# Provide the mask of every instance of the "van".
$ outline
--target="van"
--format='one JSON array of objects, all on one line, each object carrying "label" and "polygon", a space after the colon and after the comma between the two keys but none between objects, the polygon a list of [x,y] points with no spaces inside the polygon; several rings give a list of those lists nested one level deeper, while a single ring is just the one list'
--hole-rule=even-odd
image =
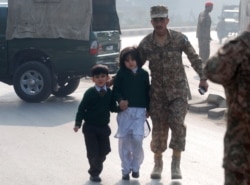
[{"label": "van", "polygon": [[222,43],[222,39],[228,37],[228,36],[237,35],[239,31],[239,5],[224,5],[222,9],[221,16],[219,16],[219,21],[216,28],[218,38],[220,42],[221,43]]},{"label": "van", "polygon": [[80,83],[80,79],[90,75],[90,71],[93,65],[98,64],[108,65],[110,73],[116,73],[118,66],[118,60],[121,43],[119,19],[116,10],[116,0],[71,0],[26,0],[24,4],[23,1],[9,0],[8,3],[0,3],[0,81],[13,86],[16,93],[21,99],[27,102],[40,102],[45,100],[51,95],[59,97],[64,97],[74,92]]}]

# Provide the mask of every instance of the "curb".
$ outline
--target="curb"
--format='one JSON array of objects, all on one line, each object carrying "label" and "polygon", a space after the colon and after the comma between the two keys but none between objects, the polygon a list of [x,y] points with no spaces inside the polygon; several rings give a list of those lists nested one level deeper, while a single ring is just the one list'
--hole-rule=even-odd
[{"label": "curb", "polygon": [[206,100],[205,101],[195,102],[189,101],[189,111],[199,113],[206,113],[208,114],[208,118],[213,119],[221,119],[227,114],[225,114],[227,110],[226,101],[222,96],[217,95],[213,94],[209,94]]}]

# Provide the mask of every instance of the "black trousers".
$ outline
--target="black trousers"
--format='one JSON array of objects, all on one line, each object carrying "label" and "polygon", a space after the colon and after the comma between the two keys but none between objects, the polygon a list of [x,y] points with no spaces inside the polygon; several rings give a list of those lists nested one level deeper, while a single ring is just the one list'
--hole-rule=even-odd
[{"label": "black trousers", "polygon": [[90,167],[88,171],[91,176],[99,176],[103,169],[103,162],[105,161],[106,157],[106,156],[111,150],[109,137],[111,133],[110,127],[108,125],[100,126],[93,125],[89,124],[84,124],[82,130],[84,136],[87,153],[87,157],[89,162]]}]

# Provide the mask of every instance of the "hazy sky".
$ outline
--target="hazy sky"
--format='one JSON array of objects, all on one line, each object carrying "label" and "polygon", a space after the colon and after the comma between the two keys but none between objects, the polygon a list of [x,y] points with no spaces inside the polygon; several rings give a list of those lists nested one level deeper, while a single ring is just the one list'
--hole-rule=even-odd
[{"label": "hazy sky", "polygon": [[[129,5],[134,4],[139,6],[145,8],[146,11],[148,11],[148,17],[149,15],[149,11],[151,6],[161,4],[168,6],[170,18],[172,17],[173,18],[177,16],[181,16],[184,19],[193,20],[191,21],[196,21],[199,13],[204,9],[204,5],[207,0],[116,0],[117,4],[119,5],[120,3]],[[212,12],[211,13],[212,20],[215,25],[218,21],[218,16],[220,15],[221,11],[223,5],[238,4],[240,0],[209,0],[214,3],[214,8]],[[0,0],[0,2],[5,2],[8,0]],[[128,17],[129,15],[129,9],[128,11]]]},{"label": "hazy sky", "polygon": [[[162,4],[168,6],[169,10],[169,13],[170,17],[177,16],[181,16],[185,19],[197,19],[199,13],[203,10],[204,10],[205,2],[206,4],[207,0],[116,0],[118,5],[121,3],[124,4],[137,6],[141,8],[143,7],[149,11],[150,7],[154,5],[157,5]],[[212,16],[213,21],[217,22],[219,16],[221,12],[222,8],[223,5],[227,5],[234,4],[238,5],[240,0],[212,0],[210,1],[214,3],[214,9],[211,13],[211,18]]]},{"label": "hazy sky", "polygon": [[[197,19],[199,13],[203,10],[204,10],[204,6],[207,1],[208,0],[143,0],[144,2],[148,1],[152,4],[163,4],[168,6],[169,8],[169,15],[172,16],[176,16],[180,15],[184,18],[189,19]],[[214,8],[212,12],[210,13],[214,23],[218,21],[218,16],[220,15],[223,5],[229,5],[233,4],[234,5],[238,5],[240,0],[209,0],[214,3]],[[135,1],[137,0],[133,0]]]}]

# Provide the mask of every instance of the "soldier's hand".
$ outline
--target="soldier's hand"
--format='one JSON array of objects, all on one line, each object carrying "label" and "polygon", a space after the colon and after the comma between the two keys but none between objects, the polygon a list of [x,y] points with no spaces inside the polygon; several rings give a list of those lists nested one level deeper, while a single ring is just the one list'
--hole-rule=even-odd
[{"label": "soldier's hand", "polygon": [[207,92],[208,89],[208,85],[207,80],[200,80],[199,87],[199,89],[203,89],[204,91],[205,92],[200,94],[205,94],[203,93]]}]

